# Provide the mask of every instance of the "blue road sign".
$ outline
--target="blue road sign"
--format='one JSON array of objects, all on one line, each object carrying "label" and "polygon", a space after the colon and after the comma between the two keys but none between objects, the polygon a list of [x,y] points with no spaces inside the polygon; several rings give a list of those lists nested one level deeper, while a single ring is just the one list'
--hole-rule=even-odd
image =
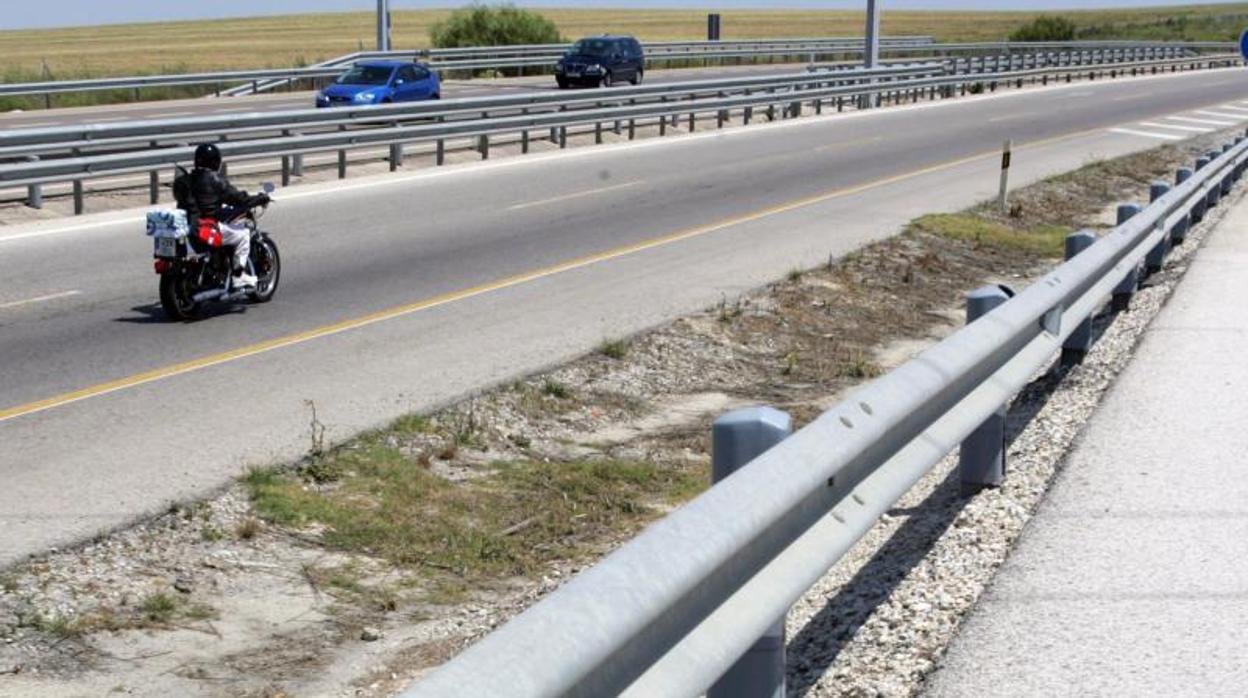
[{"label": "blue road sign", "polygon": [[1241,35],[1240,41],[1240,45],[1241,53],[1244,56],[1245,60],[1248,60],[1248,30],[1245,30]]}]

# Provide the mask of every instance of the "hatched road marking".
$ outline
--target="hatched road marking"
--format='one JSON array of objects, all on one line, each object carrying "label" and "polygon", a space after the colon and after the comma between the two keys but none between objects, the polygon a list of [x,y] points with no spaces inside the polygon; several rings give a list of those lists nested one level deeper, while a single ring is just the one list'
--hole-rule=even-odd
[{"label": "hatched road marking", "polygon": [[1139,125],[1151,128],[1171,129],[1189,132],[1200,133],[1212,133],[1217,129],[1202,127],[1188,126],[1173,124],[1164,124],[1153,122],[1140,122]]},{"label": "hatched road marking", "polygon": [[1115,133],[1153,138],[1162,140],[1175,141],[1182,140],[1185,138],[1180,135],[1151,132],[1137,130],[1124,128],[1113,128],[1108,131]]}]

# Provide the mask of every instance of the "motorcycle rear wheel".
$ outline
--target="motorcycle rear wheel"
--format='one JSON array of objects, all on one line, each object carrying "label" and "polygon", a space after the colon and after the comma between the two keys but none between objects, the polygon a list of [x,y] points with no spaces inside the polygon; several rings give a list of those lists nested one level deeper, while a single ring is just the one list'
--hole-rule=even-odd
[{"label": "motorcycle rear wheel", "polygon": [[159,294],[162,307],[170,320],[183,321],[193,319],[198,313],[198,305],[192,298],[184,278],[176,272],[167,272],[160,276]]}]

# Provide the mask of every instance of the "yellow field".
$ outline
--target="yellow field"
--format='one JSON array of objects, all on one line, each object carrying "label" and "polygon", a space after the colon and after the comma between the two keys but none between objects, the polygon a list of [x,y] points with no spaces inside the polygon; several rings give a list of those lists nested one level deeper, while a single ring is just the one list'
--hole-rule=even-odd
[{"label": "yellow field", "polygon": [[[282,67],[310,63],[375,45],[374,15],[367,13],[329,13],[265,18],[124,25],[48,30],[0,31],[0,74],[15,79],[48,70],[55,77],[128,75],[144,73]],[[629,33],[648,41],[705,39],[705,12],[700,10],[545,10],[541,11],[556,22],[566,37],[608,32]],[[855,11],[737,11],[723,13],[724,39],[862,35],[863,14]],[[939,40],[999,40],[1038,14],[1030,12],[957,12],[885,11],[884,33],[932,35]],[[1164,8],[1063,12],[1082,26],[1154,22],[1159,18],[1183,16],[1217,24],[1236,21],[1248,11],[1248,3]],[[449,12],[442,10],[394,12],[394,40],[397,48],[428,47],[430,26]]]}]

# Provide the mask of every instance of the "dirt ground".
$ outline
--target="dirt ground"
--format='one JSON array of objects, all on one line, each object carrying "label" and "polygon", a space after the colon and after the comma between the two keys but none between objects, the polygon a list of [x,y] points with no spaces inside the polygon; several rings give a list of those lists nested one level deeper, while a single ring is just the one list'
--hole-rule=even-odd
[{"label": "dirt ground", "polygon": [[[284,470],[260,472],[206,500],[178,505],[163,516],[73,550],[57,551],[0,573],[0,694],[10,696],[79,695],[283,696],[388,695],[489,631],[701,489],[709,477],[709,431],[713,418],[740,405],[767,404],[792,412],[799,427],[833,404],[845,390],[898,365],[961,325],[964,293],[986,283],[1022,287],[1056,263],[1050,241],[1078,228],[1106,230],[1117,202],[1146,198],[1148,185],[1220,140],[1210,137],[1090,166],[1015,192],[1012,216],[980,207],[955,218],[919,221],[907,232],[816,269],[795,271],[782,280],[634,337],[608,340],[593,353],[562,367],[478,395],[436,414],[415,416],[343,444],[324,444],[309,405],[309,456]],[[392,501],[421,508],[392,518],[384,532],[371,525]],[[433,540],[419,536],[441,525]]]}]

